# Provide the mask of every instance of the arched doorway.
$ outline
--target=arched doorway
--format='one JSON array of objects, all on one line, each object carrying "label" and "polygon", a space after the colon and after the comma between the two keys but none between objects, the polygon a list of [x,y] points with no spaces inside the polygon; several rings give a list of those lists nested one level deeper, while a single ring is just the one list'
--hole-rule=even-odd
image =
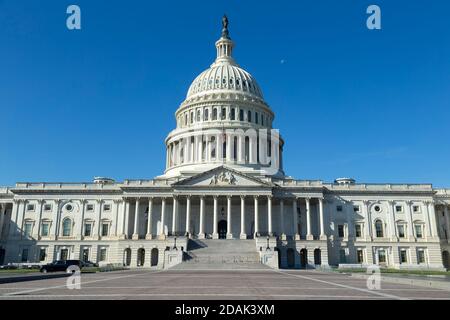
[{"label": "arched doorway", "polygon": [[290,248],[288,248],[287,251],[287,262],[288,268],[294,268],[295,264],[295,256],[294,249]]},{"label": "arched doorway", "polygon": [[300,252],[301,268],[306,268],[307,266],[307,249],[301,249]]},{"label": "arched doorway", "polygon": [[158,264],[158,262],[159,252],[157,248],[153,248],[151,251],[151,266],[157,266]]},{"label": "arched doorway", "polygon": [[218,222],[218,227],[219,239],[226,239],[227,229],[227,221],[223,220],[222,220]]},{"label": "arched doorway", "polygon": [[447,269],[449,269],[450,267],[450,256],[448,251],[443,251],[442,254],[442,258],[444,267]]},{"label": "arched doorway", "polygon": [[132,249],[128,248],[124,250],[124,265],[126,266],[130,266],[131,264],[131,250]]},{"label": "arched doorway", "polygon": [[321,265],[321,250],[319,249],[315,249],[314,252],[314,264],[317,265]]},{"label": "arched doorway", "polygon": [[137,266],[140,267],[144,266],[145,260],[145,249],[143,248],[139,248],[137,252]]}]

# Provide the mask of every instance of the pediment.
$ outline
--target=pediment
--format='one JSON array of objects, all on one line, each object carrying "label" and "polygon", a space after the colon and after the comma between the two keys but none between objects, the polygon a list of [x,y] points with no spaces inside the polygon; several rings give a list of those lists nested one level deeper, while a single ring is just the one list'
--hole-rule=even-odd
[{"label": "pediment", "polygon": [[211,187],[211,188],[218,187],[236,187],[240,186],[247,187],[272,187],[272,184],[224,166],[219,167],[179,181],[172,185],[175,186],[188,186]]}]

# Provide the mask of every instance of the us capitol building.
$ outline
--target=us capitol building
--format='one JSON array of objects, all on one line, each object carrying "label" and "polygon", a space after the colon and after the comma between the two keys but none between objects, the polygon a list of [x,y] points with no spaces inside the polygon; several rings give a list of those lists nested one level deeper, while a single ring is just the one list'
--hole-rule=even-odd
[{"label": "us capitol building", "polygon": [[234,44],[229,35],[228,20],[224,16],[221,38],[215,43],[217,57],[211,66],[195,78],[188,91],[186,98],[175,112],[176,126],[166,137],[166,169],[164,174],[151,180],[127,180],[120,182],[98,176],[90,183],[18,183],[13,187],[0,187],[0,263],[46,263],[58,259],[80,259],[106,264],[118,264],[133,267],[167,268],[208,263],[220,257],[219,264],[257,264],[277,268],[324,268],[337,265],[364,266],[375,264],[391,268],[418,269],[443,269],[449,267],[450,206],[450,189],[434,189],[431,184],[378,184],[360,183],[350,178],[340,178],[331,183],[318,180],[297,180],[285,174],[283,167],[284,140],[273,127],[274,111],[266,102],[256,80],[236,63],[232,56]]}]

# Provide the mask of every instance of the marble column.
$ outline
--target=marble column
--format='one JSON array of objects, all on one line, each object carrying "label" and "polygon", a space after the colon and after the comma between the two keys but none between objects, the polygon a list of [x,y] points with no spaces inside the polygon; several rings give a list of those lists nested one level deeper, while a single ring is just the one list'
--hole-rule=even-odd
[{"label": "marble column", "polygon": [[254,196],[254,224],[255,228],[254,233],[254,238],[258,237],[259,235],[259,225],[258,204],[258,196]]},{"label": "marble column", "polygon": [[298,230],[298,221],[297,204],[297,199],[298,198],[294,197],[292,204],[293,219],[294,229],[294,235],[293,235],[295,240],[300,240],[300,236]]},{"label": "marble column", "polygon": [[388,208],[390,229],[391,241],[398,241],[397,231],[394,213],[395,211],[395,202],[393,201],[388,201]]},{"label": "marble column", "polygon": [[123,199],[123,203],[122,222],[122,230],[121,239],[127,239],[128,237],[128,225],[129,207],[129,202],[125,199]]},{"label": "marble column", "polygon": [[285,228],[284,219],[284,199],[280,199],[280,226],[281,240],[286,240]]},{"label": "marble column", "polygon": [[268,234],[269,236],[273,236],[272,221],[272,196],[270,195],[268,196],[267,197],[267,201],[268,217],[267,215],[268,223]]},{"label": "marble column", "polygon": [[164,197],[162,198],[161,211],[161,216],[160,220],[161,222],[160,229],[160,233],[158,237],[158,239],[162,240],[166,239],[167,233],[166,235],[165,228],[165,216],[166,202],[166,198]]},{"label": "marble column", "polygon": [[437,225],[436,220],[436,216],[434,206],[434,202],[432,201],[425,201],[425,205],[426,213],[429,218],[428,217],[429,223],[429,233],[430,237],[434,238],[438,238]]},{"label": "marble column", "polygon": [[312,240],[314,239],[311,231],[311,217],[310,202],[310,198],[305,198],[306,204],[306,208],[307,226],[307,231],[306,240]]},{"label": "marble column", "polygon": [[81,212],[81,216],[79,230],[79,239],[83,239],[84,222],[85,212],[86,201],[87,200],[83,199],[81,201],[80,199]]},{"label": "marble column", "polygon": [[407,232],[409,241],[414,241],[416,240],[414,232],[413,220],[412,213],[412,208],[413,202],[411,201],[406,201],[406,211],[407,209],[406,215],[408,227],[408,231]]},{"label": "marble column", "polygon": [[444,216],[446,227],[446,239],[448,240],[450,237],[450,219],[449,214],[448,207],[446,203],[444,203]]},{"label": "marble column", "polygon": [[151,240],[152,238],[152,220],[153,202],[153,198],[149,198],[148,208],[147,221],[147,232],[145,237],[147,240]]},{"label": "marble column", "polygon": [[245,196],[243,195],[240,196],[241,202],[241,224],[240,239],[247,239],[247,237],[245,227]]},{"label": "marble column", "polygon": [[[114,222],[115,220],[114,227],[114,236],[118,237],[118,233],[119,217],[119,206],[122,200],[116,199],[112,202],[114,202],[114,207],[115,215]],[[82,229],[84,227],[81,227],[81,231]]]},{"label": "marble column", "polygon": [[231,196],[227,196],[227,233],[226,238],[229,239],[233,239],[232,225],[231,216]]},{"label": "marble column", "polygon": [[186,198],[186,236],[190,237],[190,220],[191,202],[191,197],[189,194]]},{"label": "marble column", "polygon": [[204,196],[200,196],[200,216],[199,227],[199,231],[198,238],[201,239],[205,239],[204,224]]},{"label": "marble column", "polygon": [[370,201],[364,200],[363,203],[363,212],[365,220],[365,235],[366,241],[372,241],[373,237],[372,232],[372,227],[371,216],[369,208]]},{"label": "marble column", "polygon": [[133,240],[138,240],[139,238],[139,215],[140,199],[137,199],[136,202],[135,208],[134,231],[132,237]]},{"label": "marble column", "polygon": [[178,206],[178,198],[175,196],[173,196],[172,216],[172,236],[176,236],[177,232],[177,224]]},{"label": "marble column", "polygon": [[319,207],[320,231],[320,240],[327,240],[327,237],[325,233],[324,226],[325,222],[324,221],[324,216],[323,203],[324,199],[322,198],[320,198],[318,199],[319,203]]},{"label": "marble column", "polygon": [[217,239],[219,238],[218,231],[218,196],[213,196],[213,233],[212,237],[213,239]]},{"label": "marble column", "polygon": [[97,201],[97,206],[98,208],[97,213],[98,211],[97,220],[97,224],[98,222],[97,229],[97,235],[96,233],[97,238],[100,238],[101,236],[101,228],[102,222],[101,224],[102,218],[103,200],[99,199]]},{"label": "marble column", "polygon": [[[36,232],[32,237],[38,240],[39,240],[40,235],[40,231],[42,216],[44,200],[43,199],[39,199],[38,202],[39,207],[38,210],[38,217],[35,228]],[[4,213],[3,212],[3,207],[0,211],[0,214],[3,220]],[[1,231],[3,223],[3,221],[1,221],[0,224],[0,238],[1,236]]]}]

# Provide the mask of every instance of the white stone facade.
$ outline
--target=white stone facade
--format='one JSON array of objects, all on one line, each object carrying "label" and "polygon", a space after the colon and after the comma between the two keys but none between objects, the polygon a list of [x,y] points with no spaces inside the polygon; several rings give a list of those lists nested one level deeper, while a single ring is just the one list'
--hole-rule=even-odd
[{"label": "white stone facade", "polygon": [[[450,189],[437,190],[427,184],[360,184],[351,179],[338,179],[331,184],[317,180],[296,180],[284,174],[282,159],[284,142],[276,131],[271,133],[274,113],[263,98],[261,90],[253,77],[237,65],[231,56],[233,45],[225,26],[221,38],[216,42],[217,60],[196,78],[189,89],[187,97],[176,112],[176,128],[166,138],[167,153],[165,174],[151,180],[127,180],[120,182],[105,178],[97,178],[91,183],[17,183],[15,187],[0,189],[0,263],[19,262],[49,262],[56,259],[82,259],[102,263],[115,263],[138,267],[165,268],[179,262],[190,238],[235,239],[255,239],[255,250],[262,251],[266,246],[277,249],[280,266],[297,268],[336,265],[365,265],[376,264],[393,268],[418,268],[441,269],[449,267],[450,205]],[[270,132],[267,138],[263,133],[264,129]],[[270,162],[262,161],[268,155]]]}]

